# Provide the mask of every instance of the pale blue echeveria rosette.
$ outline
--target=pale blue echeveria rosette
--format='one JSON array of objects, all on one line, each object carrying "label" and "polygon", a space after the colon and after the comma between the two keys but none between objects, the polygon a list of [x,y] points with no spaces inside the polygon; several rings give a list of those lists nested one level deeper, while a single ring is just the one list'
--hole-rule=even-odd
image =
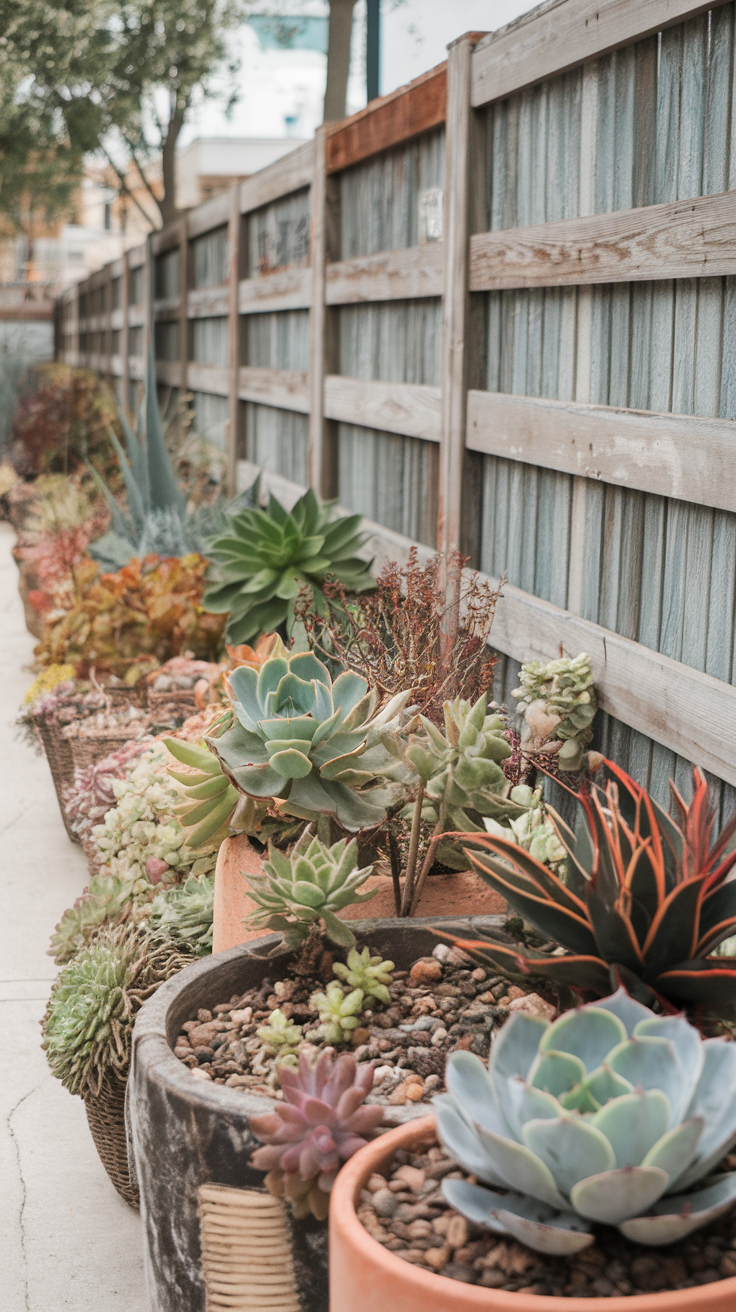
[{"label": "pale blue echeveria rosette", "polygon": [[683,1016],[656,1016],[621,989],[610,997],[566,1013],[553,1023],[520,1012],[511,1017],[494,1041],[487,1066],[471,1052],[453,1052],[447,1067],[447,1093],[435,1099],[439,1136],[447,1149],[482,1185],[454,1178],[442,1184],[447,1201],[468,1218],[544,1253],[562,1255],[577,1252],[593,1243],[592,1222],[616,1226],[627,1239],[646,1245],[672,1244],[718,1217],[736,1202],[736,1172],[719,1173],[717,1168],[736,1141],[736,1044],[720,1038],[704,1039]]}]

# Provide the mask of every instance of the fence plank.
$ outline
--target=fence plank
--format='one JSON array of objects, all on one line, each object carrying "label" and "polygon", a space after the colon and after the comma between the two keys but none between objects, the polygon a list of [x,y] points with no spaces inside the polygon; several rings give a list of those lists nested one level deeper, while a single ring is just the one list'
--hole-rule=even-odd
[{"label": "fence plank", "polygon": [[229,494],[234,496],[236,479],[236,461],[241,452],[239,381],[240,353],[239,287],[241,263],[241,247],[243,222],[241,217],[238,188],[234,187],[231,192],[231,206],[228,230],[228,246],[229,258],[228,281],[228,411],[226,458],[226,475]]},{"label": "fence plank", "polygon": [[241,366],[239,372],[239,399],[306,414],[309,410],[308,371],[248,366]]},{"label": "fence plank", "polygon": [[326,273],[326,295],[328,305],[441,296],[442,292],[443,274],[443,242],[424,245],[336,262],[328,266]]},{"label": "fence plank", "polygon": [[504,98],[513,92],[647,36],[718,6],[719,0],[621,0],[565,0],[560,4],[539,6],[544,12],[533,11],[480,43],[474,54],[472,72],[472,105],[476,107]]},{"label": "fence plank", "polygon": [[312,269],[308,267],[296,267],[268,274],[260,277],[241,280],[239,287],[239,308],[241,314],[266,313],[294,309],[307,309],[311,306],[312,290]]},{"label": "fence plank", "polygon": [[309,360],[309,425],[308,464],[309,484],[321,497],[329,496],[333,490],[335,470],[331,466],[325,410],[324,382],[326,373],[327,333],[328,320],[325,299],[325,273],[328,251],[328,207],[326,161],[327,129],[323,127],[317,132],[315,150],[315,164],[311,194],[310,262],[312,273],[312,292],[310,314]]},{"label": "fence plank", "polygon": [[468,395],[467,445],[469,449],[664,496],[736,512],[736,425],[735,421],[631,410],[471,390]]},{"label": "fence plank", "polygon": [[[208,364],[190,361],[188,368],[188,383],[190,390],[207,392],[216,395],[229,396],[229,371],[227,365]],[[173,379],[173,370],[174,366],[171,366]],[[163,362],[159,362],[159,367]]]},{"label": "fence plank", "polygon": [[563,220],[516,229],[478,234],[471,238],[470,271],[470,291],[724,275],[736,273],[736,190],[721,194],[605,214]]},{"label": "fence plank", "polygon": [[295,191],[311,185],[315,164],[315,141],[308,141],[282,157],[270,165],[239,184],[239,201],[241,213],[246,213],[264,206]]},{"label": "fence plank", "polygon": [[223,316],[228,315],[229,307],[229,294],[227,286],[219,286],[196,289],[190,289],[187,294],[186,300],[188,319],[204,317]]},{"label": "fence plank", "polygon": [[421,384],[397,383],[351,378],[340,375],[330,375],[325,380],[325,415],[330,419],[435,442],[440,442],[441,398],[440,388]]}]

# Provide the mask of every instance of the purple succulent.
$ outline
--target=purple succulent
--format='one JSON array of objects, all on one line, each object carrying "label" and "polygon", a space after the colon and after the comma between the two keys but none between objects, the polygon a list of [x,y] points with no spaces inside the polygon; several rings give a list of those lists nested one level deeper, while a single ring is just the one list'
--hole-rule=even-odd
[{"label": "purple succulent", "polygon": [[269,1173],[266,1182],[271,1192],[290,1198],[298,1215],[310,1211],[323,1218],[327,1211],[327,1197],[342,1164],[367,1142],[366,1136],[378,1127],[383,1117],[383,1107],[361,1105],[372,1087],[374,1066],[371,1062],[358,1066],[353,1055],[345,1054],[336,1059],[325,1051],[314,1062],[307,1050],[301,1049],[298,1068],[280,1066],[279,1075],[285,1101],[277,1105],[274,1112],[251,1118],[250,1125],[255,1135],[264,1141],[264,1146],[256,1150],[251,1159],[254,1166]]}]

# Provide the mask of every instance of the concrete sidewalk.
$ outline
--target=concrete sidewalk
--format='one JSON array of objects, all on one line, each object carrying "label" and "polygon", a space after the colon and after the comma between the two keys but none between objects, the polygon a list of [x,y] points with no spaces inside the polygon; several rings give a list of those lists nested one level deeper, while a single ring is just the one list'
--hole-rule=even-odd
[{"label": "concrete sidewalk", "polygon": [[14,724],[20,702],[33,677],[29,670],[34,642],[25,628],[17,586],[17,570],[10,553],[14,538],[7,524],[0,524],[0,875],[2,894],[0,921],[0,1107],[3,1127],[0,1136],[0,1307],[3,1312],[115,1312],[146,1312],[139,1216],[118,1197],[103,1170],[90,1136],[81,1099],[69,1095],[49,1072],[40,1044],[39,1024],[56,968],[46,951],[54,925],[87,883],[87,867],[81,848],[68,842],[46,761],[18,739]]}]

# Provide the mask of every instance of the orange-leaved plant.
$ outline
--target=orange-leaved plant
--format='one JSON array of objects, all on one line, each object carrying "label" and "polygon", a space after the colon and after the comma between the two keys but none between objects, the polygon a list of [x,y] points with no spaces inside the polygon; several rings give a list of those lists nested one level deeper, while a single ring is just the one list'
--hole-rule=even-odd
[{"label": "orange-leaved plant", "polygon": [[586,783],[576,795],[584,820],[576,835],[555,815],[556,829],[568,855],[565,882],[515,843],[502,837],[475,835],[467,854],[481,877],[542,934],[565,949],[564,955],[506,946],[481,939],[453,941],[482,960],[513,975],[532,974],[600,996],[610,992],[611,982],[625,984],[631,994],[651,1003],[657,999],[667,1009],[698,1005],[712,1013],[726,1015],[736,1007],[736,961],[710,954],[726,938],[736,933],[736,883],[728,880],[736,865],[736,850],[728,850],[736,830],[736,816],[715,835],[715,812],[702,771],[693,770],[693,798],[688,806],[671,783],[674,819],[635,781],[611,761],[602,762],[610,777],[604,786]]}]

